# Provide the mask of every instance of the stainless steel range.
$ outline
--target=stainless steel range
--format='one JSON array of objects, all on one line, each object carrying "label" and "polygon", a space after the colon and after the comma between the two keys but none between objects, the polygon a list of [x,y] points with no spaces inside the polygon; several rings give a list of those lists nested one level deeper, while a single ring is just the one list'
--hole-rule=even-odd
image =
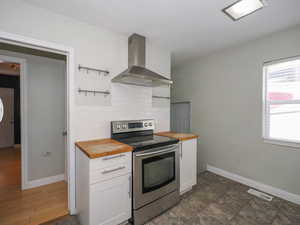
[{"label": "stainless steel range", "polygon": [[111,134],[112,138],[134,147],[133,158],[133,172],[132,187],[133,191],[132,210],[132,222],[137,225],[143,224],[179,202],[179,155],[178,140],[176,139],[154,135],[154,120],[137,120],[133,121],[115,121],[111,122]]}]

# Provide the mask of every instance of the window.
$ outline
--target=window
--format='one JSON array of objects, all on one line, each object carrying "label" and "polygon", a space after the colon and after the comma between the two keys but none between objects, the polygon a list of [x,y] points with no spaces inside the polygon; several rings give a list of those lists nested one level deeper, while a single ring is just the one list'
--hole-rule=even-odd
[{"label": "window", "polygon": [[264,113],[264,129],[263,134],[265,139],[288,143],[300,143],[300,57],[298,58],[293,58],[265,64],[264,67]]}]

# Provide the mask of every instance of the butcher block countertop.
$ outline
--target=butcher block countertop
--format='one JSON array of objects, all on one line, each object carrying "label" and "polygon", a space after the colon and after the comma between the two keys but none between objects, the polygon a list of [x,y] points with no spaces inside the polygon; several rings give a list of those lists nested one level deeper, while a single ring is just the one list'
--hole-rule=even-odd
[{"label": "butcher block countertop", "polygon": [[85,154],[90,158],[92,159],[121,153],[128,152],[132,151],[133,149],[131,146],[127,145],[112,139],[98,139],[100,140],[96,140],[86,141],[76,142],[75,145]]},{"label": "butcher block countertop", "polygon": [[197,139],[198,137],[199,136],[191,133],[184,133],[168,132],[160,132],[155,134],[159,136],[164,136],[177,139],[181,141],[182,141],[193,139]]}]

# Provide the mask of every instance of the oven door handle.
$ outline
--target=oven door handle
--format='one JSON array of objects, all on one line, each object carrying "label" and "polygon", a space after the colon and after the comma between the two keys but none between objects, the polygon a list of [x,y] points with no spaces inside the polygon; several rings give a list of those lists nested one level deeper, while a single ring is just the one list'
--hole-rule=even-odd
[{"label": "oven door handle", "polygon": [[171,149],[156,151],[151,152],[147,153],[143,153],[135,155],[137,157],[147,156],[160,154],[172,152],[176,151],[176,148],[171,148]]}]

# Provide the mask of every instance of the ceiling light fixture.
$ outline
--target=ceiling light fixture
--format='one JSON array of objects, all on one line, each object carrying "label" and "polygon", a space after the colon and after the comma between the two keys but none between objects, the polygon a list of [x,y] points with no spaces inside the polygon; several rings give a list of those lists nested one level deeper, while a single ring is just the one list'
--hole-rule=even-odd
[{"label": "ceiling light fixture", "polygon": [[12,64],[11,63],[10,68],[14,70],[18,70],[20,67],[20,65],[18,64]]},{"label": "ceiling light fixture", "polygon": [[236,2],[227,7],[222,10],[225,14],[235,21],[236,21],[257,11],[265,7],[266,5],[266,4],[265,0],[240,0]]}]

